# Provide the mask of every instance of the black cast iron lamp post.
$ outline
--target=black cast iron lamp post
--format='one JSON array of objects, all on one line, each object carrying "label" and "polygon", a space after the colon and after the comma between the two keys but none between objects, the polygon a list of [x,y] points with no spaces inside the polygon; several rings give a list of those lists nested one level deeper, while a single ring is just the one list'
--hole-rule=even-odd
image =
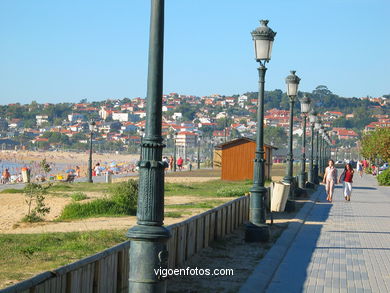
[{"label": "black cast iron lamp post", "polygon": [[164,146],[162,135],[162,100],[163,78],[163,49],[164,27],[164,0],[151,0],[151,9],[149,47],[146,116],[145,135],[142,139],[139,166],[139,189],[137,213],[137,225],[128,230],[127,235],[130,240],[129,263],[129,285],[128,292],[136,293],[153,292],[166,292],[166,282],[163,276],[156,274],[157,269],[166,270],[167,266],[168,255],[166,243],[170,236],[169,230],[163,226],[164,214],[164,164],[161,159]]},{"label": "black cast iron lamp post", "polygon": [[323,144],[323,140],[324,126],[321,124],[320,128],[318,132],[319,132],[319,158],[320,156],[319,163],[319,170],[320,174],[323,174],[323,169],[327,166],[324,166],[324,161]]},{"label": "black cast iron lamp post", "polygon": [[200,146],[202,138],[202,135],[200,135],[198,136],[197,155],[197,169],[200,169]]},{"label": "black cast iron lamp post", "polygon": [[252,38],[254,42],[255,54],[256,61],[259,62],[259,66],[258,70],[259,76],[259,87],[258,98],[257,121],[256,146],[254,165],[254,171],[253,186],[250,191],[251,192],[250,201],[250,213],[249,217],[250,223],[246,227],[245,240],[249,242],[265,242],[270,240],[270,232],[269,228],[266,224],[266,211],[265,202],[267,190],[264,185],[265,183],[265,169],[264,146],[264,130],[263,126],[264,122],[264,89],[266,68],[265,65],[271,59],[271,55],[274,38],[277,33],[267,26],[269,20],[260,20],[261,26],[251,32]]},{"label": "black cast iron lamp post", "polygon": [[177,148],[176,144],[178,132],[175,132],[174,135],[174,149],[173,164],[173,168],[174,170],[172,171],[176,172],[177,170],[176,162],[177,156],[176,158]]},{"label": "black cast iron lamp post", "polygon": [[90,147],[89,152],[88,169],[88,181],[89,183],[93,183],[92,174],[92,162],[93,144],[93,132],[95,131],[95,127],[96,123],[91,119],[90,124],[89,122],[90,138]]},{"label": "black cast iron lamp post", "polygon": [[300,101],[301,105],[301,110],[303,122],[302,146],[301,169],[301,173],[298,177],[298,184],[299,188],[305,188],[306,178],[306,173],[305,169],[306,161],[306,157],[305,153],[306,149],[306,119],[311,107],[311,99],[305,95]]},{"label": "black cast iron lamp post", "polygon": [[295,99],[297,95],[298,91],[298,86],[300,81],[299,77],[295,75],[295,71],[291,71],[291,74],[286,78],[287,90],[287,94],[289,98],[290,104],[289,130],[288,152],[287,157],[286,175],[283,179],[283,183],[289,184],[290,187],[287,204],[286,202],[286,208],[285,208],[287,212],[291,212],[295,210],[295,202],[293,201],[294,197],[293,166],[293,127],[294,107]]},{"label": "black cast iron lamp post", "polygon": [[319,151],[320,153],[319,144],[319,132],[321,125],[321,120],[317,115],[315,124],[316,138],[316,152],[315,163],[314,167],[316,184],[319,184],[319,172],[320,156]]},{"label": "black cast iron lamp post", "polygon": [[314,130],[316,119],[317,121],[317,112],[314,110],[312,110],[309,114],[309,118],[311,129],[311,144],[310,157],[309,166],[308,181],[314,188],[314,184],[316,184],[315,173],[313,161],[314,159],[314,140],[315,130]]}]

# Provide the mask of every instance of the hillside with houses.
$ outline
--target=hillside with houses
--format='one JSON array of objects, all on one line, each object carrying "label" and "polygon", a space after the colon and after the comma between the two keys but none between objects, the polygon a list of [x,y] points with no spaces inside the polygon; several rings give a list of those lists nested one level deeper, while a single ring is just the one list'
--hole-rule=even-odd
[{"label": "hillside with houses", "polygon": [[[0,148],[5,149],[37,149],[48,150],[60,149],[83,150],[88,149],[89,125],[90,120],[95,121],[94,138],[98,151],[116,151],[137,152],[143,130],[145,126],[146,106],[147,101],[143,98],[112,99],[98,102],[88,102],[84,99],[78,103],[39,104],[35,102],[28,104],[10,104],[0,106]],[[163,96],[163,117],[162,130],[167,146],[171,148],[176,137],[176,146],[188,149],[195,148],[200,140],[203,148],[207,145],[215,145],[239,137],[254,137],[256,130],[257,92],[231,96],[226,96],[217,94],[201,97],[176,93],[171,93]],[[311,93],[307,93],[312,99],[325,127],[329,129],[335,144],[341,146],[353,146],[361,135],[378,127],[390,127],[389,107],[389,96],[378,97],[346,98],[338,97],[321,85]],[[270,139],[271,135],[280,149],[284,148],[283,134],[288,127],[289,112],[287,108],[288,103],[286,94],[279,90],[266,92],[265,108],[266,142],[276,144]],[[302,118],[299,111],[299,101],[295,105],[297,109],[293,122],[293,133],[298,136],[302,135]],[[280,140],[275,139],[275,135],[280,135]],[[280,132],[272,132],[277,127]],[[307,127],[308,135],[311,129]]]}]

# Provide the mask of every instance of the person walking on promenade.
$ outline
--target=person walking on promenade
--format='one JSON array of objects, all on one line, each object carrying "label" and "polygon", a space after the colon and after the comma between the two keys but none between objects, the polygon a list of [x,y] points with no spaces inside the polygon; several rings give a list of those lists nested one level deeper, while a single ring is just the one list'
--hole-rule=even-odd
[{"label": "person walking on promenade", "polygon": [[5,168],[5,169],[2,174],[1,180],[3,184],[8,183],[9,181],[11,176],[8,170],[8,168]]},{"label": "person walking on promenade", "polygon": [[357,170],[361,178],[362,178],[363,174],[363,165],[362,161],[358,160],[357,165]]},{"label": "person walking on promenade", "polygon": [[333,202],[332,201],[334,190],[334,186],[337,182],[337,170],[334,165],[334,162],[331,158],[328,162],[328,166],[325,170],[324,178],[323,179],[323,183],[326,185],[327,199],[329,202]]},{"label": "person walking on promenade", "polygon": [[350,201],[350,199],[352,191],[352,180],[354,172],[352,165],[349,162],[347,165],[346,163],[344,170],[339,179],[339,183],[343,182],[343,185],[344,197],[346,201]]}]

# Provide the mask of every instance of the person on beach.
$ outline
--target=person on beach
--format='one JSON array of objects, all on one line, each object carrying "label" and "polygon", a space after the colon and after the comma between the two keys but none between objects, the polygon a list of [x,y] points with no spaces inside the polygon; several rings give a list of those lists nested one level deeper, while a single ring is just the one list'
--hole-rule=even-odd
[{"label": "person on beach", "polygon": [[183,165],[183,158],[180,156],[177,161],[177,165],[180,171],[182,171]]},{"label": "person on beach", "polygon": [[164,172],[167,173],[169,166],[169,161],[168,157],[164,156],[162,161],[164,165]]},{"label": "person on beach", "polygon": [[332,202],[333,195],[334,191],[334,187],[337,182],[337,170],[334,165],[334,162],[331,158],[328,162],[328,166],[325,170],[324,178],[323,179],[323,183],[326,185],[327,199],[330,202]]},{"label": "person on beach", "polygon": [[95,166],[94,170],[95,172],[95,176],[100,176],[101,174],[101,170],[100,163],[97,163]]},{"label": "person on beach", "polygon": [[363,163],[359,160],[358,159],[357,166],[357,170],[361,178],[362,178],[363,174]]},{"label": "person on beach", "polygon": [[174,160],[173,156],[170,156],[169,161],[169,168],[171,172],[173,169]]},{"label": "person on beach", "polygon": [[81,170],[79,166],[76,166],[76,168],[75,173],[76,177],[80,177]]},{"label": "person on beach", "polygon": [[8,168],[5,168],[5,169],[2,174],[1,180],[3,184],[8,183],[9,181],[11,176],[8,170]]},{"label": "person on beach", "polygon": [[344,170],[339,179],[339,183],[343,183],[344,197],[346,201],[350,201],[350,199],[352,191],[352,180],[354,172],[352,165],[349,162],[347,165],[346,163]]}]

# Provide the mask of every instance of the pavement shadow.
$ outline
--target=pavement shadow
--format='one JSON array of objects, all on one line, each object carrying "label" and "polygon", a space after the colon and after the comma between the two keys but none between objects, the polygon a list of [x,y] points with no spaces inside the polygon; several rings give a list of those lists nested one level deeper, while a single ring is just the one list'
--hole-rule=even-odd
[{"label": "pavement shadow", "polygon": [[326,232],[337,233],[356,233],[360,234],[360,233],[377,234],[390,234],[390,232],[384,232],[368,231],[328,231]]},{"label": "pavement shadow", "polygon": [[373,187],[369,187],[357,186],[353,186],[353,189],[366,190],[377,190],[377,188]]},{"label": "pavement shadow", "polygon": [[320,195],[321,202],[317,202],[315,206],[311,211],[305,222],[282,262],[272,281],[266,291],[267,292],[303,292],[305,282],[308,276],[308,269],[309,265],[312,261],[313,254],[316,248],[323,227],[323,223],[328,219],[332,206],[332,203],[322,202],[324,196]]}]

